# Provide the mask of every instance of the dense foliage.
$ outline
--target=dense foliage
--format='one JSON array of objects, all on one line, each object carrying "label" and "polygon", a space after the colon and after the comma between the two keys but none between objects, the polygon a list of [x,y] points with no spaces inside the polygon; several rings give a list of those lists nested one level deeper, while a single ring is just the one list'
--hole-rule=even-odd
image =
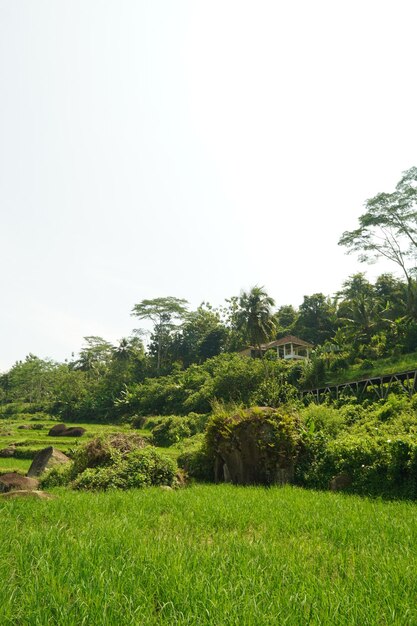
[{"label": "dense foliage", "polygon": [[104,490],[113,488],[124,489],[163,485],[171,486],[175,482],[176,466],[172,460],[156,449],[145,445],[141,438],[118,434],[104,438],[96,438],[80,447],[75,453],[72,463],[63,467],[54,468],[43,478],[42,487],[49,487],[63,485],[69,485],[75,489]]},{"label": "dense foliage", "polygon": [[[216,310],[206,303],[190,313],[184,301],[171,298],[144,301],[135,307],[134,314],[139,317],[158,315],[147,351],[138,333],[122,339],[116,347],[100,337],[87,337],[78,357],[70,362],[60,363],[30,355],[0,376],[0,413],[13,412],[12,405],[23,404],[28,408],[19,412],[44,412],[74,421],[114,421],[126,415],[185,414],[190,412],[207,413],[214,400],[237,401],[246,404],[264,404],[277,406],[296,396],[297,389],[319,386],[326,381],[343,380],[352,376],[355,369],[359,378],[382,359],[392,360],[389,371],[399,370],[401,359],[417,349],[417,322],[410,313],[410,283],[384,273],[373,284],[362,274],[357,274],[345,280],[337,296],[331,299],[319,293],[305,297],[298,310],[291,306],[283,305],[273,312],[273,301],[262,288],[256,287],[239,298],[231,298],[222,309]],[[315,348],[308,363],[288,364],[278,360],[274,349],[264,354],[260,349],[262,342],[287,335],[293,334],[313,343]],[[241,358],[237,352],[253,343],[264,359]]]}]

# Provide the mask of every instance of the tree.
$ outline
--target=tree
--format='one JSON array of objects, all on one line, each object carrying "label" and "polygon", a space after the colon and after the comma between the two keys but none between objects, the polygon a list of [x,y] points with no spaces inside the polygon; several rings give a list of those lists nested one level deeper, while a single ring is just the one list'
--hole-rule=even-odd
[{"label": "tree", "polygon": [[345,231],[339,241],[339,245],[347,247],[349,253],[359,253],[359,261],[364,262],[371,262],[383,257],[393,262],[400,268],[407,280],[409,296],[409,307],[410,315],[417,319],[417,291],[415,279],[417,250],[417,167],[413,167],[404,172],[393,193],[380,193],[365,202],[366,212],[359,217],[359,227],[352,231]]},{"label": "tree", "polygon": [[114,348],[111,343],[98,336],[88,336],[84,338],[85,344],[80,352],[78,361],[75,362],[74,369],[78,369],[82,371],[88,372],[89,376],[96,377],[103,375],[108,368],[112,357]]},{"label": "tree", "polygon": [[321,293],[317,293],[310,296],[304,296],[303,302],[299,308],[299,315],[294,325],[294,332],[303,339],[312,343],[315,345],[319,345],[331,339],[335,329],[335,307],[331,300]]},{"label": "tree", "polygon": [[240,297],[239,302],[239,309],[237,315],[238,325],[244,332],[249,342],[258,348],[261,358],[262,356],[261,344],[269,340],[275,329],[275,320],[272,312],[272,308],[275,304],[273,298],[268,295],[263,287],[255,286],[248,292],[243,292]]},{"label": "tree", "polygon": [[235,352],[247,347],[247,338],[241,326],[239,314],[240,310],[239,303],[239,296],[233,296],[225,300],[226,304],[220,307],[219,311],[222,324],[226,331],[224,347],[224,352]]},{"label": "tree", "polygon": [[171,347],[173,359],[180,360],[186,368],[193,363],[201,363],[208,358],[215,356],[222,351],[227,332],[224,326],[221,322],[219,312],[211,307],[211,305],[203,302],[196,310],[186,314],[184,321],[175,336]]},{"label": "tree", "polygon": [[51,382],[58,364],[48,359],[44,360],[30,353],[24,361],[16,362],[7,375],[7,388],[9,400],[17,400],[30,403],[35,402],[42,402],[49,401],[51,397]]},{"label": "tree", "polygon": [[131,314],[139,319],[148,319],[152,321],[154,325],[154,329],[153,333],[155,338],[157,358],[157,375],[160,373],[164,344],[166,345],[172,331],[175,327],[174,320],[182,319],[187,311],[187,306],[188,302],[184,299],[180,299],[173,297],[162,297],[150,300],[143,300],[134,306]]},{"label": "tree", "polygon": [[278,310],[275,315],[276,322],[277,328],[277,338],[292,334],[293,329],[298,317],[298,313],[292,305],[282,305]]},{"label": "tree", "polygon": [[391,274],[381,274],[376,281],[374,287],[375,296],[379,303],[381,309],[385,311],[384,316],[393,321],[399,318],[406,316],[407,310],[407,285],[403,281]]},{"label": "tree", "polygon": [[338,318],[347,332],[346,339],[357,350],[359,345],[368,345],[372,336],[377,330],[381,308],[380,303],[376,297],[373,285],[366,279],[363,273],[359,273],[350,277],[343,284],[343,288],[338,295],[344,297],[338,308]]}]

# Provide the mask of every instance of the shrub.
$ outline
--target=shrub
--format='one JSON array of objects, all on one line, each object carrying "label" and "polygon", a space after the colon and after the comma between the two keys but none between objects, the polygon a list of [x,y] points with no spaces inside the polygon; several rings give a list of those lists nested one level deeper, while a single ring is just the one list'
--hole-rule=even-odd
[{"label": "shrub", "polygon": [[157,446],[167,447],[187,437],[191,436],[191,430],[185,418],[170,416],[171,417],[161,418],[161,421],[152,429],[152,443]]},{"label": "shrub", "polygon": [[152,443],[157,446],[166,447],[170,446],[186,438],[188,438],[202,431],[207,420],[207,416],[191,413],[187,417],[171,416],[162,417],[154,422],[149,421],[147,425],[151,425],[152,431]]},{"label": "shrub", "polygon": [[332,406],[324,405],[326,404],[319,405],[312,403],[302,410],[302,417],[307,428],[313,431],[320,431],[329,436],[335,436],[346,424],[346,417],[342,411]]},{"label": "shrub", "polygon": [[53,468],[42,480],[42,486],[51,487],[69,484],[75,489],[102,490],[114,488],[126,489],[134,487],[141,487],[155,485],[171,485],[175,482],[176,466],[174,462],[159,451],[149,446],[145,447],[146,443],[142,438],[136,435],[126,435],[122,433],[116,433],[105,438],[98,437],[83,445],[75,452],[73,462],[63,468]]},{"label": "shrub", "polygon": [[[39,403],[19,402],[11,402],[0,406],[0,416],[14,416],[18,415],[25,414],[30,417],[36,413],[42,412],[49,407]],[[46,419],[50,419],[49,415]]]},{"label": "shrub", "polygon": [[417,443],[414,438],[404,435],[391,438],[362,433],[358,435],[348,432],[340,435],[337,439],[328,441],[323,439],[311,440],[307,443],[308,467],[305,463],[297,474],[298,482],[303,485],[318,488],[328,488],[331,479],[338,474],[347,474],[352,480],[350,491],[364,495],[383,495],[393,497],[406,497],[413,498],[417,497]]},{"label": "shrub", "polygon": [[134,434],[116,433],[106,437],[97,437],[79,447],[74,453],[74,457],[72,475],[74,477],[83,472],[85,469],[114,464],[119,458],[124,456],[136,449],[145,447],[148,443],[141,437]]},{"label": "shrub", "polygon": [[[216,399],[228,402],[238,402],[249,405],[251,397],[265,378],[265,369],[259,359],[252,359],[235,354],[222,354],[207,360],[201,365],[192,365],[185,370],[153,379],[146,379],[143,383],[129,387],[117,402],[123,412],[138,415],[183,415],[193,411],[200,413],[210,412],[211,403]],[[283,373],[286,377],[291,369],[279,362],[270,362],[268,366],[271,373]]]},{"label": "shrub", "polygon": [[101,490],[116,488],[124,489],[160,485],[166,485],[171,486],[175,483],[176,467],[173,461],[154,448],[130,451],[126,456],[116,459],[112,464],[93,468],[87,468],[73,480],[72,485],[74,489]]},{"label": "shrub", "polygon": [[213,460],[208,453],[205,446],[199,446],[198,448],[186,451],[179,455],[177,460],[178,466],[184,470],[190,478],[193,478],[197,480],[210,482],[214,480],[214,467]]},{"label": "shrub", "polygon": [[65,465],[56,466],[52,468],[47,472],[40,478],[40,486],[42,489],[55,487],[64,486],[68,485],[71,479],[72,464],[63,464]]},{"label": "shrub", "polygon": [[284,380],[280,380],[279,378],[268,378],[260,383],[259,388],[251,395],[251,404],[261,406],[278,407],[284,404],[286,404],[297,399],[297,391],[295,387]]}]

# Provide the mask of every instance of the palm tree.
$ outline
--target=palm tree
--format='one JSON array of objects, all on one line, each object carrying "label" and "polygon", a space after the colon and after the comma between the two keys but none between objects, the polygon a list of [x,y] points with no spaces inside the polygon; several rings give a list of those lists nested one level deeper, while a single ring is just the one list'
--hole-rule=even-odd
[{"label": "palm tree", "polygon": [[237,315],[238,325],[244,332],[249,342],[258,348],[261,358],[263,357],[261,345],[271,338],[272,334],[275,329],[276,322],[272,313],[272,308],[275,304],[274,300],[266,292],[264,287],[255,286],[248,292],[243,292],[240,297],[239,302],[239,310]]}]

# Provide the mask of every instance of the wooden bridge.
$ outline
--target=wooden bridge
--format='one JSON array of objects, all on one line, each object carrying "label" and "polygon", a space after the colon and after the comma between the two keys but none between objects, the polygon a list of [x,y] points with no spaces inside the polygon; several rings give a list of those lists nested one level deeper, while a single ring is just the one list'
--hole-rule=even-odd
[{"label": "wooden bridge", "polygon": [[408,371],[364,378],[354,381],[329,385],[314,389],[304,390],[300,393],[302,398],[312,398],[315,402],[320,403],[329,397],[337,400],[342,395],[349,395],[357,397],[359,400],[372,396],[378,399],[385,399],[391,391],[400,389],[411,397],[417,390],[417,370],[410,370]]}]

